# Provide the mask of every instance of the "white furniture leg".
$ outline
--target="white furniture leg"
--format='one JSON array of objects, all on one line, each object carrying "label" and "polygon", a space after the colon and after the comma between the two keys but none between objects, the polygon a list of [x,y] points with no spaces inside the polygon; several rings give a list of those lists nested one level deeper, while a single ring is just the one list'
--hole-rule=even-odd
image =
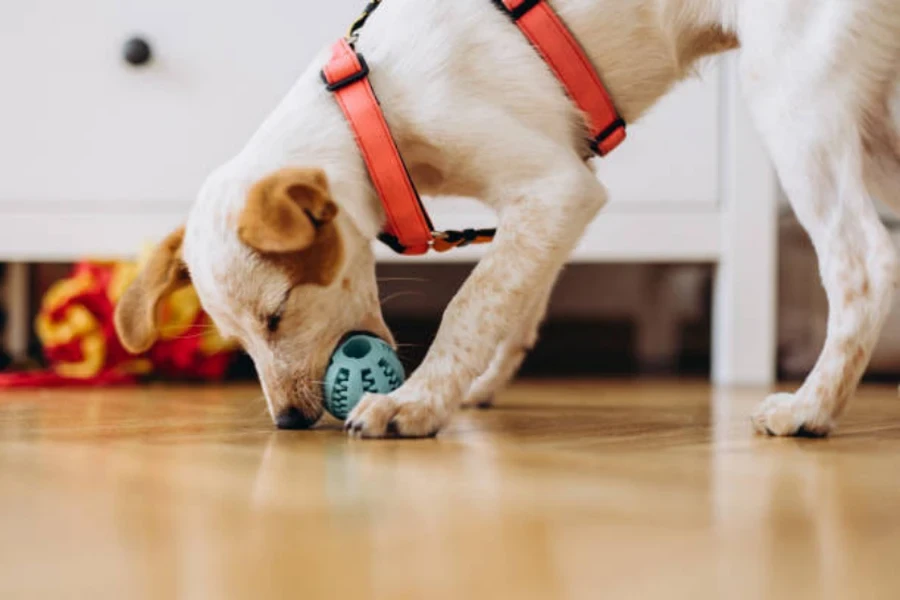
[{"label": "white furniture leg", "polygon": [[27,263],[7,263],[5,296],[7,316],[5,339],[6,350],[13,359],[17,361],[27,358],[30,330],[29,289],[29,272]]},{"label": "white furniture leg", "polygon": [[646,373],[668,373],[675,370],[677,359],[679,336],[679,327],[681,323],[679,307],[673,305],[674,294],[672,269],[666,265],[648,265],[643,268],[644,275],[641,287],[644,301],[640,306],[636,319],[638,329],[636,338],[637,354],[640,369]]},{"label": "white furniture leg", "polygon": [[721,192],[722,206],[721,257],[716,269],[713,304],[712,374],[715,384],[771,385],[775,379],[776,345],[777,233],[777,211],[779,191],[776,176],[744,105],[738,81],[736,56],[728,56],[722,68],[722,101],[721,128],[722,155]]}]

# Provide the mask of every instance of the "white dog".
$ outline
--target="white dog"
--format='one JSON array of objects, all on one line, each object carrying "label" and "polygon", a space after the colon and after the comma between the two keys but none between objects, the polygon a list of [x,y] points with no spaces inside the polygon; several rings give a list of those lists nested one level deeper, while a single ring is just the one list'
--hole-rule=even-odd
[{"label": "white dog", "polygon": [[[854,393],[891,302],[897,271],[895,250],[873,206],[873,199],[900,201],[900,136],[893,107],[900,78],[900,1],[889,0],[549,0],[591,57],[625,122],[635,122],[704,56],[740,46],[741,77],[750,109],[799,218],[813,239],[830,305],[827,339],[819,361],[798,392],[769,397],[753,417],[758,430],[780,435],[826,434]],[[386,0],[363,30],[357,46],[371,64],[371,80],[411,175],[423,194],[479,197],[499,212],[499,229],[495,242],[446,310],[439,333],[422,365],[399,390],[387,396],[366,396],[346,421],[351,434],[365,437],[430,435],[441,429],[461,403],[485,400],[513,376],[536,335],[554,279],[587,226],[606,202],[606,192],[589,167],[584,122],[550,70],[516,26],[488,0]],[[224,334],[238,338],[256,362],[273,419],[283,428],[307,427],[322,415],[320,381],[331,350],[347,332],[365,329],[392,341],[380,313],[371,245],[385,218],[346,120],[318,76],[329,54],[322,53],[238,156],[210,175],[184,228],[169,237],[124,297],[117,314],[117,328],[127,348],[140,352],[156,340],[156,303],[190,275],[204,306]]]}]

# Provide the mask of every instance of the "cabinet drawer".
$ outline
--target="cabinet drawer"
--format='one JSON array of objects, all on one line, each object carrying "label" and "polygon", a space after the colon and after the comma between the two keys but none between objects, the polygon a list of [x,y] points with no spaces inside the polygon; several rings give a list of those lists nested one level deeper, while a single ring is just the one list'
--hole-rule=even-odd
[{"label": "cabinet drawer", "polygon": [[[360,0],[299,1],[295,0],[163,0],[70,2],[63,0],[30,0],[0,3],[0,72],[2,76],[0,103],[0,203],[33,206],[39,203],[179,202],[188,205],[208,171],[237,152],[306,67],[314,53],[342,32],[360,9]],[[123,59],[123,46],[134,35],[147,40],[154,58],[144,66],[132,66]]]}]

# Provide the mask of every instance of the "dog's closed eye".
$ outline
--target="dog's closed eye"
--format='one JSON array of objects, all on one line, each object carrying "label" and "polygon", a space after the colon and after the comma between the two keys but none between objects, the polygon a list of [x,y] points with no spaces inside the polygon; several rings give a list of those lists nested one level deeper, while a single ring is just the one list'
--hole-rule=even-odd
[{"label": "dog's closed eye", "polygon": [[276,333],[281,323],[282,317],[283,316],[280,312],[275,314],[269,315],[266,319],[266,327],[269,333]]},{"label": "dog's closed eye", "polygon": [[291,288],[286,291],[280,304],[275,311],[263,317],[267,330],[271,335],[277,332],[281,324],[285,312],[287,308],[287,303],[294,288]]}]

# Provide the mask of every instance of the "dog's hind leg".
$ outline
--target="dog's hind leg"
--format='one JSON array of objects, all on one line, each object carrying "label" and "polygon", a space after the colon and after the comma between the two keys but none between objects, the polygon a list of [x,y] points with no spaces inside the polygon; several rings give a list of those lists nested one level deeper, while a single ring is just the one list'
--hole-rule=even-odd
[{"label": "dog's hind leg", "polygon": [[[892,85],[894,68],[891,45],[900,45],[890,34],[878,35],[876,20],[898,15],[871,15],[871,1],[856,5],[825,2],[810,8],[803,25],[761,21],[786,19],[787,3],[769,11],[762,9],[746,16],[742,36],[742,79],[751,109],[799,221],[807,231],[818,255],[820,275],[828,298],[829,310],[826,341],[814,368],[796,393],[769,396],[752,418],[757,430],[776,435],[826,435],[853,395],[868,362],[889,309],[897,278],[898,260],[893,244],[875,209],[867,179],[882,157],[871,154],[873,133],[892,124],[877,121],[877,105],[887,86]],[[854,31],[869,31],[866,36],[857,36]]]}]

